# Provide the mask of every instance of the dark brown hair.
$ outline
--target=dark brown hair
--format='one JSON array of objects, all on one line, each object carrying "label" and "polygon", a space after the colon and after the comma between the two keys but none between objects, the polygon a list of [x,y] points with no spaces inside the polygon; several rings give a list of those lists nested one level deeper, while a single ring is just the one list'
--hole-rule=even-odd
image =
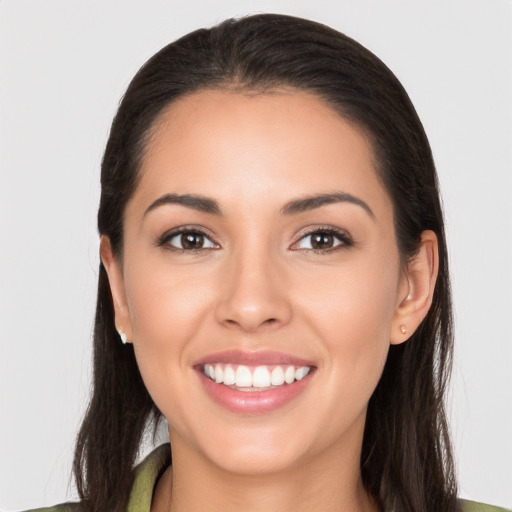
[{"label": "dark brown hair", "polygon": [[[406,343],[391,347],[381,379],[369,402],[362,450],[361,471],[364,485],[383,510],[398,512],[455,511],[457,506],[453,462],[443,401],[452,356],[452,326],[450,288],[443,222],[436,173],[427,137],[406,92],[391,71],[374,55],[352,39],[324,25],[290,16],[268,14],[228,20],[210,29],[197,30],[166,46],[145,64],[131,82],[114,119],[102,163],[101,180],[102,189],[98,218],[99,233],[109,237],[117,257],[122,258],[124,209],[137,185],[138,173],[148,134],[162,110],[175,99],[205,88],[232,88],[260,93],[280,87],[291,87],[317,94],[342,116],[362,128],[372,140],[377,172],[393,202],[397,243],[404,260],[416,254],[422,230],[434,230],[439,240],[440,269],[431,309],[419,328]],[[79,493],[86,511],[120,511],[125,509],[133,477],[133,465],[139,450],[143,432],[161,416],[145,388],[136,363],[132,346],[121,344],[115,328],[112,300],[105,269],[100,265],[99,283],[94,338],[94,366],[93,395],[77,440],[74,468]]]}]

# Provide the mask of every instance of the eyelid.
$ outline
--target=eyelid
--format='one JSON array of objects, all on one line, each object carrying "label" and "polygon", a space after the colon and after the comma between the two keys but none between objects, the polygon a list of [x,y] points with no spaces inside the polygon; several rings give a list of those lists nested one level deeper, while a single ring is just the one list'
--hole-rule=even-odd
[{"label": "eyelid", "polygon": [[[353,239],[349,232],[343,229],[327,225],[319,225],[308,228],[299,235],[290,247],[290,250],[303,251],[310,251],[323,254],[341,249],[345,249],[354,245]],[[302,240],[308,236],[315,234],[316,233],[320,233],[329,234],[335,236],[341,243],[329,249],[306,249],[292,248],[295,246]]]},{"label": "eyelid", "polygon": [[[195,225],[185,225],[169,229],[157,238],[156,244],[158,247],[162,247],[169,250],[180,252],[196,252],[220,249],[220,244],[216,241],[211,233],[203,227]],[[196,249],[185,249],[173,246],[167,243],[173,238],[183,233],[195,233],[203,236],[217,247],[208,247]]]},{"label": "eyelid", "polygon": [[[297,251],[308,251],[320,253],[326,253],[335,251],[339,249],[345,249],[354,245],[353,237],[345,230],[337,227],[327,225],[317,225],[308,228],[297,236],[295,240],[289,249]],[[206,229],[201,226],[193,225],[183,225],[168,230],[157,238],[156,245],[167,249],[179,252],[197,252],[221,249],[221,245],[216,241],[214,236]],[[196,233],[201,235],[208,239],[216,247],[208,247],[196,249],[185,249],[173,246],[167,243],[173,238],[183,233]],[[299,242],[308,236],[316,233],[322,233],[332,235],[338,239],[340,243],[331,248],[327,249],[294,248]]]}]

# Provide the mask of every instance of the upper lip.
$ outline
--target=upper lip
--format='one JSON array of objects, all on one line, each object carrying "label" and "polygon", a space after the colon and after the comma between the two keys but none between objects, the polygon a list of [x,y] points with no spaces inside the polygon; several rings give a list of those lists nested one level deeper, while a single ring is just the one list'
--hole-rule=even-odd
[{"label": "upper lip", "polygon": [[232,350],[227,350],[210,354],[199,359],[193,363],[193,366],[198,366],[206,364],[225,363],[252,366],[277,365],[282,365],[287,364],[301,367],[306,366],[314,366],[313,362],[285,353],[274,351],[254,351]]}]

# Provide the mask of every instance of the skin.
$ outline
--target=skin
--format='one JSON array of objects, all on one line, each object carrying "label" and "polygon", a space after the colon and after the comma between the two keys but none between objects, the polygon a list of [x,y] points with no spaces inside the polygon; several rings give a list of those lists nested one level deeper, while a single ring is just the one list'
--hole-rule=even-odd
[{"label": "skin", "polygon": [[[367,403],[382,373],[390,343],[403,343],[417,327],[430,307],[437,271],[437,242],[433,232],[424,231],[418,255],[404,266],[396,244],[391,200],[375,173],[372,150],[366,137],[318,98],[302,91],[284,90],[259,95],[216,90],[199,92],[171,104],[157,121],[143,161],[140,182],[125,211],[123,261],[114,256],[107,238],[101,238],[101,254],[112,288],[117,325],[133,343],[141,374],[153,399],[168,421],[174,461],[157,486],[151,512],[204,510],[355,511],[378,510],[361,485],[359,463]],[[205,393],[192,363],[209,354],[236,348],[248,351],[275,350],[313,361],[316,369],[303,393],[285,406],[265,414],[247,415],[226,411]],[[339,202],[291,215],[283,215],[280,210],[289,202],[306,195],[336,192],[350,194],[367,204],[372,213],[352,202]],[[165,204],[144,212],[163,194],[197,194],[217,200],[223,215],[203,213],[182,205]],[[180,236],[158,243],[168,231],[183,225],[206,232],[206,248],[199,250],[172,250]],[[309,231],[318,228],[341,230],[352,242],[335,238],[319,251],[311,250]]]}]

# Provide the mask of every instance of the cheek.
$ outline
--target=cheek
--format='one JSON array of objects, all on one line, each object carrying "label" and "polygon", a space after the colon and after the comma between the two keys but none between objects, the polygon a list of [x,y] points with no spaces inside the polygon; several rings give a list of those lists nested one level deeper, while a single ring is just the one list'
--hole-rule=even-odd
[{"label": "cheek", "polygon": [[317,275],[314,282],[323,283],[322,287],[311,286],[313,279],[301,292],[296,291],[296,295],[302,297],[300,306],[303,317],[321,342],[328,371],[326,373],[333,381],[331,386],[325,388],[334,390],[333,400],[342,400],[345,404],[356,408],[364,406],[375,388],[381,375],[389,349],[391,327],[396,305],[399,274],[399,260],[391,255],[387,264],[381,258],[369,259],[357,265],[347,266],[347,271],[330,272],[324,276]]},{"label": "cheek", "polygon": [[[130,274],[125,277],[127,300],[134,333],[134,339],[146,343],[155,343],[159,341],[176,346],[180,339],[192,335],[194,330],[199,324],[198,320],[208,311],[207,305],[212,301],[212,288],[211,277],[202,275],[196,269],[192,270],[192,266],[183,266],[181,269],[160,263],[151,265],[151,260],[147,258],[148,264],[143,266],[133,264],[130,269]],[[171,339],[176,342],[171,344]]]},{"label": "cheek", "polygon": [[389,335],[389,330],[396,306],[399,274],[399,260],[391,254],[389,257],[361,258],[338,268],[319,268],[315,273],[311,273],[301,287],[303,289],[294,291],[295,296],[300,298],[300,306],[305,317],[309,316],[319,329],[326,330],[329,340],[337,338],[356,341],[364,338],[373,339]]},{"label": "cheek", "polygon": [[126,293],[132,326],[134,349],[141,374],[148,390],[158,407],[165,409],[170,397],[187,396],[187,390],[182,388],[184,384],[180,376],[184,372],[190,372],[190,359],[191,341],[198,337],[198,332],[202,327],[205,318],[212,310],[212,282],[205,277],[192,272],[185,267],[177,270],[165,265],[148,265],[140,266],[134,263],[129,267],[130,273],[125,276]]}]

